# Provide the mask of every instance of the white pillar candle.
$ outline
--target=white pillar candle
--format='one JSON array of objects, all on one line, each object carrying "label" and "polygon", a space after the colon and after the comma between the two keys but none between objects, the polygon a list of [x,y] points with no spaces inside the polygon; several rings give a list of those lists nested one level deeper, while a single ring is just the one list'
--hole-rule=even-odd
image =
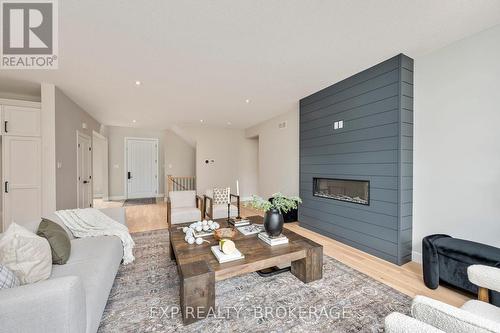
[{"label": "white pillar candle", "polygon": [[236,180],[236,195],[240,196],[239,195],[239,182],[240,181]]}]

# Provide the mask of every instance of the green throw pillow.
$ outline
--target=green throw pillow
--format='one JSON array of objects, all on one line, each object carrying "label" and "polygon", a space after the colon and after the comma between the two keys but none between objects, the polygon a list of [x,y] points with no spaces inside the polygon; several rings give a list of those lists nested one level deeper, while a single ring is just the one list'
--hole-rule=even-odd
[{"label": "green throw pillow", "polygon": [[52,260],[53,264],[65,264],[68,260],[70,255],[71,249],[71,243],[68,235],[64,229],[58,224],[54,222],[43,218],[38,228],[37,235],[47,239],[50,245],[52,256]]}]

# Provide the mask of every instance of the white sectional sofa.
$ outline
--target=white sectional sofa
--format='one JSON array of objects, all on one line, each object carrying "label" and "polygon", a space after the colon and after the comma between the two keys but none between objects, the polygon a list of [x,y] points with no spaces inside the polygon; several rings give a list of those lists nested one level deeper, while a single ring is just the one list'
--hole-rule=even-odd
[{"label": "white sectional sofa", "polygon": [[[80,332],[93,333],[97,331],[112,286],[123,256],[123,250],[120,238],[113,236],[107,236],[75,239],[69,230],[63,226],[71,238],[71,254],[67,263],[63,265],[53,265],[51,277],[47,280],[14,288],[0,290],[0,332],[48,332],[52,333],[63,332]],[[101,209],[104,213],[120,223],[125,224],[125,212],[124,208]],[[22,225],[36,233],[40,220],[29,226]],[[51,215],[48,219],[63,225],[56,215]]]}]

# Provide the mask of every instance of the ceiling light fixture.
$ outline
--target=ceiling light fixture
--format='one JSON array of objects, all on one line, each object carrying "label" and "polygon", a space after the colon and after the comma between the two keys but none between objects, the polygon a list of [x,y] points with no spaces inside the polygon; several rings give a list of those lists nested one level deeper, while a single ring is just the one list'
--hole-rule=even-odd
[{"label": "ceiling light fixture", "polygon": [[228,120],[227,125],[231,125],[231,121],[230,123]]},{"label": "ceiling light fixture", "polygon": [[251,100],[247,99],[244,101],[248,104],[251,102],[249,101]]},{"label": "ceiling light fixture", "polygon": [[137,123],[136,122],[135,118],[134,120],[132,120],[133,123]]},{"label": "ceiling light fixture", "polygon": [[137,80],[136,82],[135,80],[135,85],[140,86],[142,82]]},{"label": "ceiling light fixture", "polygon": [[200,119],[200,123],[203,123],[203,119]]}]

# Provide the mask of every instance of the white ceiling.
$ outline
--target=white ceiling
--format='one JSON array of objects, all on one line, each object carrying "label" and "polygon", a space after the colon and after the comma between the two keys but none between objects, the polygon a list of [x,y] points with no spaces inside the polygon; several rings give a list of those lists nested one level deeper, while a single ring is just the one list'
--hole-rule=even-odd
[{"label": "white ceiling", "polygon": [[[166,128],[176,124],[197,123],[204,118],[204,124],[224,126],[231,121],[233,127],[244,128],[295,108],[299,99],[401,52],[415,57],[500,23],[500,0],[493,0],[335,0],[286,0],[179,0],[175,1],[155,0],[140,1],[110,0],[59,0],[59,69],[50,71],[26,70],[0,72],[0,89],[29,93],[34,91],[32,83],[22,92],[18,81],[53,82],[71,98],[101,122],[108,125]],[[143,81],[140,87],[135,86],[135,80]]]}]

